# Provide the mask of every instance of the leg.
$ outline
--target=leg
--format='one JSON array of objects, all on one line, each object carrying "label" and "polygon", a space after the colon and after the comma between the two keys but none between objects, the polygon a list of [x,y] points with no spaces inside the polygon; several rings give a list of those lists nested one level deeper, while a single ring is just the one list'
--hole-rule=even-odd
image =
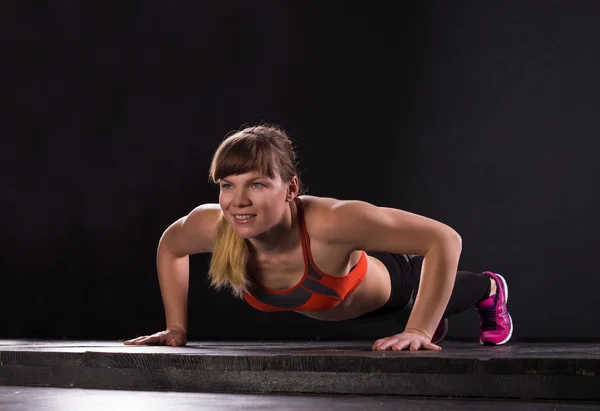
[{"label": "leg", "polygon": [[[450,299],[442,318],[447,318],[451,316],[465,311],[472,308],[477,304],[487,299],[492,294],[492,280],[487,276],[481,273],[477,273],[466,271],[457,271],[456,279]],[[416,293],[419,287],[423,257],[419,256],[411,256],[413,280],[413,287]]]},{"label": "leg", "polygon": [[[435,334],[445,334],[447,330],[447,317],[462,312],[473,307],[479,312],[480,320],[480,344],[498,345],[506,343],[512,337],[513,327],[512,319],[507,309],[508,289],[505,279],[499,274],[487,271],[480,274],[466,271],[458,271],[455,284],[448,304],[443,316],[443,320]],[[418,290],[420,280],[423,257],[411,256],[411,261],[413,265],[413,277],[414,291]],[[432,341],[437,337],[434,335]]]},{"label": "leg", "polygon": [[[384,306],[359,318],[371,320],[376,318],[383,319],[392,314],[398,321],[403,322],[403,316],[409,315],[411,309],[419,287],[423,257],[415,255],[407,255],[373,252],[368,254],[375,257],[385,265],[390,275],[392,289],[390,298]],[[490,278],[483,275],[459,270],[450,301],[444,314],[443,318],[462,312],[470,308],[490,295]]]}]

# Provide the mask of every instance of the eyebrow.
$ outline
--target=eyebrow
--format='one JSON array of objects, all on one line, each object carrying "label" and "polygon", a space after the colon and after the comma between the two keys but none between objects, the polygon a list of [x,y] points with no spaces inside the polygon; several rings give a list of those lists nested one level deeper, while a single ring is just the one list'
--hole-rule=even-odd
[{"label": "eyebrow", "polygon": [[[254,181],[262,179],[266,179],[268,177],[263,176],[259,176],[257,177],[252,177],[247,180],[250,181]],[[225,178],[221,179],[222,182],[231,183],[231,181]]]}]

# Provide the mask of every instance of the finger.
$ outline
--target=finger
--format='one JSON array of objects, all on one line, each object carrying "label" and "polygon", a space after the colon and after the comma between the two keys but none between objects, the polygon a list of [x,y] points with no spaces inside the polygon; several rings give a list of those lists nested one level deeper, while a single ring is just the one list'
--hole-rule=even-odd
[{"label": "finger", "polygon": [[437,351],[441,351],[442,349],[443,348],[439,346],[432,343],[425,343],[424,345],[423,343],[423,348],[430,350]]},{"label": "finger", "polygon": [[395,338],[388,338],[384,343],[380,345],[380,349],[382,350],[386,350],[392,347],[398,342],[400,341],[399,339]]},{"label": "finger", "polygon": [[167,345],[175,347],[178,346],[178,345],[180,338],[176,337],[171,337],[167,339],[165,343]]},{"label": "finger", "polygon": [[383,339],[380,339],[374,342],[372,349],[375,350],[381,350],[383,345],[387,340],[387,338]]},{"label": "finger", "polygon": [[421,343],[418,341],[412,341],[410,344],[410,351],[418,351],[421,346]]},{"label": "finger", "polygon": [[373,347],[377,347],[382,345],[387,339],[388,338],[382,338],[384,339],[379,339],[374,342]]},{"label": "finger", "polygon": [[124,343],[129,345],[133,344],[137,344],[142,340],[148,337],[146,336],[141,336],[139,337],[125,341]]},{"label": "finger", "polygon": [[155,336],[151,335],[152,336],[147,336],[140,340],[139,342],[143,344],[146,344],[155,340],[156,338]]},{"label": "finger", "polygon": [[163,338],[160,337],[162,336],[150,336],[144,342],[144,344],[149,345],[165,345],[167,341]]},{"label": "finger", "polygon": [[180,347],[184,345],[184,344],[182,340],[178,338],[174,338],[169,341],[168,344],[169,345],[173,347]]},{"label": "finger", "polygon": [[153,335],[149,336],[147,336],[137,342],[136,344],[141,345],[155,345],[160,339],[161,338]]},{"label": "finger", "polygon": [[392,346],[392,350],[395,351],[400,351],[404,349],[409,347],[410,341],[403,340],[405,341],[400,341],[394,345]]},{"label": "finger", "polygon": [[373,345],[373,350],[382,350],[382,347],[384,343],[382,342],[378,343]]},{"label": "finger", "polygon": [[126,343],[130,343],[134,342],[143,338],[145,338],[145,336],[138,336],[140,337],[133,338],[125,341]]}]

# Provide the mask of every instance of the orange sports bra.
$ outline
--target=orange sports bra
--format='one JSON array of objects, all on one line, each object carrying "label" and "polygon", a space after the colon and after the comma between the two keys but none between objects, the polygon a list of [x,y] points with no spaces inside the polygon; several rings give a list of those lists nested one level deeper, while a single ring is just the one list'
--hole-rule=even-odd
[{"label": "orange sports bra", "polygon": [[301,201],[297,196],[295,200],[297,205],[302,247],[305,265],[304,273],[300,282],[292,288],[285,290],[276,290],[270,289],[255,281],[251,292],[244,293],[243,297],[248,304],[259,310],[268,312],[283,311],[325,311],[333,308],[340,303],[359,286],[363,279],[367,270],[367,259],[366,254],[363,250],[359,261],[347,275],[342,277],[330,275],[319,270],[314,263],[310,250],[310,239],[306,229],[303,206]]}]

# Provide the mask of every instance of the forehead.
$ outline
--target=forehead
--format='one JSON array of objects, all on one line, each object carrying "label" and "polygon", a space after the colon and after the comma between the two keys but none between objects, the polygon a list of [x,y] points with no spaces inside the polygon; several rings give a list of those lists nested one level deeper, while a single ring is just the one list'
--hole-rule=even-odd
[{"label": "forehead", "polygon": [[247,172],[247,173],[231,175],[228,176],[223,178],[222,181],[243,181],[255,179],[271,179],[267,176],[259,172]]}]

